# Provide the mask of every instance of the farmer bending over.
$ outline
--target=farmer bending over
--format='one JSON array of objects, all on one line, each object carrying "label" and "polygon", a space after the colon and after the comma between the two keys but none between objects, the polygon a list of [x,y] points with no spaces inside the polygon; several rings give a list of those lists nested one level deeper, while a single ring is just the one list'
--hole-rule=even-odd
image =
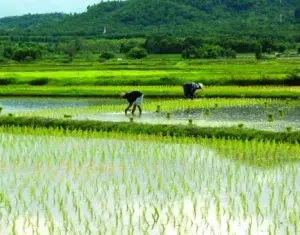
[{"label": "farmer bending over", "polygon": [[195,94],[196,90],[201,89],[205,88],[204,87],[202,83],[201,83],[188,82],[183,84],[184,94],[185,98],[191,98],[191,99],[195,98]]},{"label": "farmer bending over", "polygon": [[137,107],[138,107],[140,115],[142,114],[141,104],[143,100],[143,93],[142,93],[138,91],[133,91],[129,93],[122,93],[121,96],[123,99],[127,99],[128,103],[129,101],[129,106],[125,109],[125,113],[127,116],[127,111],[129,111],[131,106],[133,105],[132,113],[133,115]]}]

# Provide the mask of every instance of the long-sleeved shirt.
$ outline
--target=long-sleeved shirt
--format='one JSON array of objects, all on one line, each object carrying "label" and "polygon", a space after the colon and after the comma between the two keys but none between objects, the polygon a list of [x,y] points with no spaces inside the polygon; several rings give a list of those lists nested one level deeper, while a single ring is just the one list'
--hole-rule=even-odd
[{"label": "long-sleeved shirt", "polygon": [[131,104],[135,101],[137,101],[135,100],[143,95],[144,94],[138,91],[133,91],[129,93],[126,93],[123,97],[124,99],[128,99],[126,100]]}]

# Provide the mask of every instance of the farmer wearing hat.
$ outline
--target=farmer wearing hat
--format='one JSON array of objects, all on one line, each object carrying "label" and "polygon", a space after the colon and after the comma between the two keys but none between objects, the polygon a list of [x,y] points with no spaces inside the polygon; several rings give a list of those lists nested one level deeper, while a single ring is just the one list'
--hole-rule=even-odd
[{"label": "farmer wearing hat", "polygon": [[141,103],[142,105],[143,99],[144,94],[138,91],[133,91],[129,93],[122,93],[121,96],[123,99],[127,99],[128,103],[129,101],[129,106],[125,109],[125,113],[127,116],[127,113],[130,109],[133,104],[132,114],[134,114],[136,107],[138,107],[140,115],[142,114]]},{"label": "farmer wearing hat", "polygon": [[191,99],[195,98],[195,94],[196,90],[201,89],[205,88],[203,87],[205,86],[201,83],[188,82],[183,84],[184,94],[185,98],[189,98]]}]

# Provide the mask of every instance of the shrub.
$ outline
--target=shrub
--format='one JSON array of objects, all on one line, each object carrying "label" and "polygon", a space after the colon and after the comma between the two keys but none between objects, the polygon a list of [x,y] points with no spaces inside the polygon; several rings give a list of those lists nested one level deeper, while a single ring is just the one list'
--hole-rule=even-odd
[{"label": "shrub", "polygon": [[125,42],[121,44],[120,49],[120,53],[125,53],[125,54],[129,52],[132,49],[136,47],[141,47],[141,46],[138,42],[134,41],[127,41],[129,42]]},{"label": "shrub", "polygon": [[181,54],[182,58],[186,59],[190,59],[197,58],[198,56],[197,48],[193,46],[191,46],[183,50]]},{"label": "shrub", "polygon": [[140,59],[146,57],[147,57],[147,51],[143,48],[135,47],[131,49],[127,54],[128,57],[134,59]]},{"label": "shrub", "polygon": [[257,44],[255,47],[255,58],[258,60],[262,59],[262,45],[261,44]]},{"label": "shrub", "polygon": [[16,82],[15,79],[16,78],[0,78],[0,85],[7,85],[14,84]]},{"label": "shrub", "polygon": [[201,58],[208,58],[215,59],[220,56],[223,56],[224,54],[224,49],[221,47],[217,45],[203,45],[198,51],[198,57]]},{"label": "shrub", "polygon": [[282,53],[286,50],[286,46],[284,44],[280,44],[277,46],[277,50]]},{"label": "shrub", "polygon": [[300,54],[300,45],[297,49],[297,53]]},{"label": "shrub", "polygon": [[47,85],[49,83],[49,79],[47,78],[40,78],[32,80],[28,83],[31,85],[36,86],[40,86]]},{"label": "shrub", "polygon": [[27,60],[25,59],[30,57],[32,61],[38,58],[41,54],[42,53],[38,50],[33,48],[19,48],[13,52],[12,59],[19,62],[22,61],[23,61]]},{"label": "shrub", "polygon": [[293,73],[289,74],[286,78],[285,81],[284,81],[286,85],[292,85],[299,86],[300,84],[300,76],[298,74]]},{"label": "shrub", "polygon": [[226,49],[224,52],[224,56],[228,58],[236,58],[236,51],[232,49],[228,48],[230,49]]},{"label": "shrub", "polygon": [[112,59],[116,56],[112,53],[108,52],[104,52],[100,55],[99,59],[101,60],[102,59],[110,60],[108,59]]}]

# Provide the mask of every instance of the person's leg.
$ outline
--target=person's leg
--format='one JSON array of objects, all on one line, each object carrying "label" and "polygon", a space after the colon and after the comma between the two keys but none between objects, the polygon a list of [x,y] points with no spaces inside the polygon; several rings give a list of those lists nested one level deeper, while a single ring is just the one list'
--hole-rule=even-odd
[{"label": "person's leg", "polygon": [[133,105],[132,113],[133,115],[135,111],[137,106],[136,104]]},{"label": "person's leg", "polygon": [[139,110],[139,114],[140,116],[142,114],[142,110],[140,105],[137,106]]}]

